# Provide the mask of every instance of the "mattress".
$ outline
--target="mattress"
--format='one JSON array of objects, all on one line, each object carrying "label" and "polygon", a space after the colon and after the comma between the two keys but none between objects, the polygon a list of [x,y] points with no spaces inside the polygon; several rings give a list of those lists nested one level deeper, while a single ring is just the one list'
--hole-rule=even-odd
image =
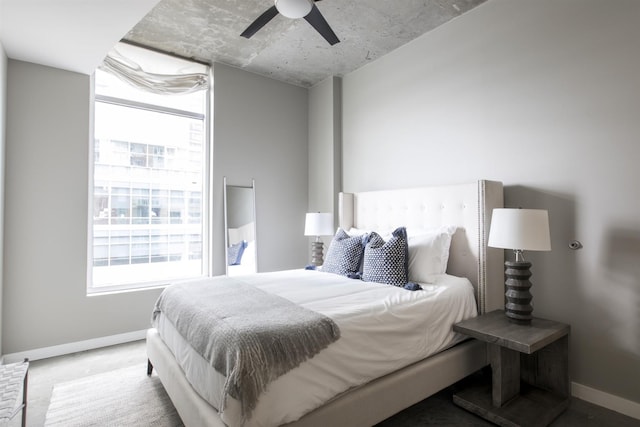
[{"label": "mattress", "polygon": [[239,403],[232,398],[221,394],[225,378],[211,367],[186,341],[167,318],[161,315],[154,325],[182,368],[193,389],[215,408],[220,408],[224,398],[227,404],[220,418],[229,426],[265,427],[279,425],[294,421],[348,389],[358,386],[439,352],[461,341],[463,337],[452,331],[452,324],[476,315],[476,305],[472,284],[466,279],[444,274],[434,277],[433,283],[423,285],[423,291],[411,291],[392,286],[349,279],[335,274],[304,270],[292,270],[234,277],[263,290],[272,293],[332,318],[340,328],[341,338],[312,358],[272,382],[261,396],[251,418],[243,424]]}]

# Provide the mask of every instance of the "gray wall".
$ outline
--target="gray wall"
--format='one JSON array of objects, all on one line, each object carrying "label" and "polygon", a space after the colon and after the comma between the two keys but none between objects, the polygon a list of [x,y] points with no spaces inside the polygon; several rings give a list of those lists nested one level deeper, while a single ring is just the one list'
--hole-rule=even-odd
[{"label": "gray wall", "polygon": [[230,228],[237,228],[248,224],[254,221],[254,192],[252,187],[242,186],[238,186],[227,184],[226,193],[226,204],[227,227]]},{"label": "gray wall", "polygon": [[4,204],[5,148],[6,112],[6,99],[7,77],[7,58],[1,40],[0,41],[0,355],[3,354],[2,349],[2,326],[3,322],[2,317],[3,262],[4,234]]},{"label": "gray wall", "polygon": [[144,291],[86,297],[88,206],[88,172],[91,93],[89,76],[9,59],[8,63],[5,232],[5,256],[4,282],[3,353],[11,353],[140,330],[148,327],[152,306],[160,290]]},{"label": "gray wall", "polygon": [[[309,113],[308,117],[309,129],[308,139],[309,153],[309,179],[308,212],[330,212],[334,214],[334,226],[338,226],[338,193],[342,188],[342,172],[341,168],[342,148],[342,83],[341,78],[331,77],[309,89]],[[308,237],[307,262],[311,260],[310,243],[316,238]],[[325,245],[325,254],[331,240],[331,236],[321,237]]]},{"label": "gray wall", "polygon": [[[638,186],[640,182],[640,57],[638,53],[640,2],[632,0],[536,1],[491,0],[476,9],[343,78],[343,178],[345,191],[356,191],[470,181],[482,178],[504,182],[506,205],[549,209],[553,251],[527,254],[533,265],[534,315],[571,323],[570,374],[574,382],[640,403],[640,200]],[[567,245],[573,238],[581,240],[585,249],[573,252]]]},{"label": "gray wall", "polygon": [[[307,163],[307,90],[263,77],[221,64],[214,64],[214,200],[222,200],[223,176],[230,185],[251,185],[251,178],[255,179],[257,250],[259,272],[302,267],[305,263],[304,215],[306,211],[308,188]],[[224,259],[224,235],[220,234],[223,230],[222,202],[213,210],[219,214],[214,215],[214,259]],[[214,267],[214,274],[224,274],[224,264],[219,264]]]},{"label": "gray wall", "polygon": [[331,77],[309,89],[309,134],[308,138],[309,148],[309,187],[315,189],[308,196],[309,211],[333,212],[337,213],[337,193],[342,190],[341,167],[333,168],[334,164],[340,165],[342,148],[341,97],[341,79],[337,77]]},{"label": "gray wall", "polygon": [[[87,297],[88,160],[89,156],[91,92],[89,76],[8,59],[5,215],[5,244],[4,309],[2,320],[3,353],[7,354],[142,330],[148,328],[152,305],[161,291],[157,289]],[[307,203],[306,90],[219,66],[215,73],[217,95],[215,117],[214,227],[214,265],[217,272],[224,272],[224,238],[222,220],[222,176],[227,175],[236,182],[254,176],[257,184],[258,233],[261,245],[260,264],[263,270],[302,265],[305,240],[301,232]]]}]

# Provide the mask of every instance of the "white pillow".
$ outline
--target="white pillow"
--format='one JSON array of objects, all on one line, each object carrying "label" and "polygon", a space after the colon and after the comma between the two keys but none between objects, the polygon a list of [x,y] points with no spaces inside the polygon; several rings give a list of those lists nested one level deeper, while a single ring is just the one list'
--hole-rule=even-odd
[{"label": "white pillow", "polygon": [[370,231],[362,229],[360,229],[352,227],[348,232],[349,236],[360,236],[369,233]]},{"label": "white pillow", "polygon": [[445,274],[449,257],[449,250],[452,237],[458,227],[452,226],[445,226],[438,229],[429,231],[419,232],[413,230],[408,239],[408,250],[409,254],[408,267],[408,278],[410,282],[424,283],[428,283],[432,281],[432,275]]}]

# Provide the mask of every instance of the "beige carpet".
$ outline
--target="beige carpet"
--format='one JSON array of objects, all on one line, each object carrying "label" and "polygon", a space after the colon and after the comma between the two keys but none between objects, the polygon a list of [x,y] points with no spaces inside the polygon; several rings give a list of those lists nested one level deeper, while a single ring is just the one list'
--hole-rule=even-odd
[{"label": "beige carpet", "polygon": [[146,364],[91,376],[54,385],[50,404],[46,415],[45,426],[137,426],[178,427],[183,425],[159,379],[155,374],[150,377],[146,376]]}]

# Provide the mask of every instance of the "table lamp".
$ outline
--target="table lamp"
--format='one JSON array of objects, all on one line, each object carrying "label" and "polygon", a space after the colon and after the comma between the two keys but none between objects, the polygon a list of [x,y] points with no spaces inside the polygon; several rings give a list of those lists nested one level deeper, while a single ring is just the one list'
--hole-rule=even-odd
[{"label": "table lamp", "polygon": [[548,215],[548,210],[502,208],[493,210],[488,246],[496,248],[513,249],[515,253],[515,261],[505,261],[506,295],[505,315],[514,323],[527,325],[531,323],[533,308],[531,304],[532,297],[530,290],[532,285],[529,279],[531,275],[530,268],[533,264],[524,260],[523,251],[551,251]]},{"label": "table lamp", "polygon": [[323,243],[320,239],[320,236],[326,236],[333,235],[334,232],[333,227],[333,215],[330,213],[322,213],[319,212],[315,213],[307,213],[306,216],[304,236],[314,236],[317,238],[312,243],[312,264],[316,266],[321,266],[323,263]]}]

